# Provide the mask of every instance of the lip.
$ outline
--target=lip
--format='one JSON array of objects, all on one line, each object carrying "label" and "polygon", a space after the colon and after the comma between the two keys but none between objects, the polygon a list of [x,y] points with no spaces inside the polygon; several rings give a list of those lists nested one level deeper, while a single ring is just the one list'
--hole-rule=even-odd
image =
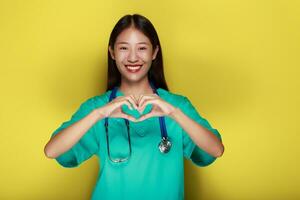
[{"label": "lip", "polygon": [[[126,68],[128,72],[132,73],[136,73],[140,71],[140,69],[144,66],[141,64],[131,64],[129,65],[125,65],[125,69]],[[131,69],[127,66],[134,67],[141,66],[139,68],[135,69]]]}]

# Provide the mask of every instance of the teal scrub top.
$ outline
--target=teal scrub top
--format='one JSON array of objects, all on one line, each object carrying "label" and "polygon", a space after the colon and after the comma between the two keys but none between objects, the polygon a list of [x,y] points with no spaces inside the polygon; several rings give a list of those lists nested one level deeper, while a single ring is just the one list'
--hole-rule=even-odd
[{"label": "teal scrub top", "polygon": [[[132,154],[128,161],[121,163],[115,163],[111,162],[108,156],[104,119],[102,119],[95,123],[77,143],[70,149],[56,158],[57,162],[64,167],[70,168],[79,166],[80,164],[94,155],[98,157],[100,168],[96,184],[91,197],[92,200],[101,199],[106,199],[110,200],[115,199],[147,200],[160,199],[170,199],[175,200],[184,199],[184,158],[191,160],[193,163],[200,167],[208,166],[216,160],[216,158],[207,153],[196,145],[190,137],[176,121],[165,115],[166,126],[168,135],[172,143],[172,147],[167,154],[162,154],[157,147],[161,139],[159,117],[152,117],[140,122],[133,122],[129,120],[131,147],[132,145]],[[208,129],[222,141],[221,135],[217,129],[213,128],[207,120],[200,115],[187,97],[173,93],[158,87],[157,92],[161,98],[174,106],[179,108],[187,115],[201,125]],[[112,158],[125,157],[129,155],[129,147],[125,120],[121,118],[109,118],[109,129],[110,153]],[[92,97],[83,102],[69,120],[64,122],[52,133],[51,138],[63,129],[69,126],[89,114],[92,110],[103,106],[108,103],[112,90],[109,90],[100,95]],[[127,105],[123,105],[122,108],[124,112],[135,117],[141,116],[137,110],[130,110]],[[142,114],[150,112],[152,105],[148,104]],[[116,97],[125,95],[118,89]]]}]

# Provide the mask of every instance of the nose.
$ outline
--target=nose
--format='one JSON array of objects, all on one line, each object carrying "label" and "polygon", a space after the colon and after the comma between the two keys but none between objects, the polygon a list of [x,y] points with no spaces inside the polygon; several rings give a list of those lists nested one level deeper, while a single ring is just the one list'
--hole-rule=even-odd
[{"label": "nose", "polygon": [[128,57],[128,61],[130,62],[134,62],[138,61],[138,57],[135,51],[136,50],[130,50]]}]

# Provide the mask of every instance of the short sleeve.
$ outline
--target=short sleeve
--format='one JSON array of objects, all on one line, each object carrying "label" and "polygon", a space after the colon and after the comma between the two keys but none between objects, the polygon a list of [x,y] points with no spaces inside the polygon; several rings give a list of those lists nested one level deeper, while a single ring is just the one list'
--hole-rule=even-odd
[{"label": "short sleeve", "polygon": [[[92,155],[97,153],[99,148],[99,137],[96,135],[95,126],[94,124],[81,138],[73,147],[56,158],[55,158],[58,163],[64,167],[69,167],[67,168],[76,167],[86,160],[92,156]],[[87,115],[95,108],[94,106],[93,99],[88,99],[80,105],[80,106],[77,110],[68,121],[63,122],[52,134],[51,137],[52,137],[57,134],[62,130],[68,127],[83,118]]]},{"label": "short sleeve", "polygon": [[[207,166],[208,165],[212,163],[216,160],[216,157],[214,157],[202,149],[198,147],[190,137],[188,133],[182,128],[181,127],[182,133],[183,149],[184,157],[191,160],[197,165],[201,167]],[[220,134],[218,130],[212,127],[208,121],[199,114],[188,98],[184,96],[184,100],[180,107],[179,108],[188,116],[204,127],[210,131],[214,134],[222,141],[221,135]]]}]

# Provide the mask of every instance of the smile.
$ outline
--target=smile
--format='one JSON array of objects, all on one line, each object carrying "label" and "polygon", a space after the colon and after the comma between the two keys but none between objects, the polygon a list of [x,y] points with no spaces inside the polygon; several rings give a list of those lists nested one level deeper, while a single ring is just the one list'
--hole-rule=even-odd
[{"label": "smile", "polygon": [[142,67],[142,65],[125,65],[126,68],[129,72],[134,73],[139,71]]}]

